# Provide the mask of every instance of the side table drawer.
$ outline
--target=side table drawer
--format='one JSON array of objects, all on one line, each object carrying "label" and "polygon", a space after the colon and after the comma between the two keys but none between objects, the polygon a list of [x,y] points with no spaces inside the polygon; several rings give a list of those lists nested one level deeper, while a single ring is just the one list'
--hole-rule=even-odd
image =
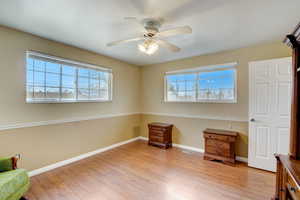
[{"label": "side table drawer", "polygon": [[149,126],[150,131],[151,130],[162,131],[163,132],[167,130],[168,129],[160,127],[154,126]]},{"label": "side table drawer", "polygon": [[229,142],[234,142],[235,140],[235,138],[233,137],[220,135],[210,134],[205,133],[204,136],[206,138],[217,140],[219,140]]},{"label": "side table drawer", "polygon": [[150,131],[150,135],[155,135],[156,136],[163,137],[164,136],[164,132],[159,130],[151,129]]},{"label": "side table drawer", "polygon": [[208,139],[207,139],[206,143],[206,147],[205,151],[208,153],[220,156],[230,157],[230,144],[225,142],[216,140]]},{"label": "side table drawer", "polygon": [[164,137],[162,137],[154,135],[150,135],[150,141],[162,143],[164,143]]}]

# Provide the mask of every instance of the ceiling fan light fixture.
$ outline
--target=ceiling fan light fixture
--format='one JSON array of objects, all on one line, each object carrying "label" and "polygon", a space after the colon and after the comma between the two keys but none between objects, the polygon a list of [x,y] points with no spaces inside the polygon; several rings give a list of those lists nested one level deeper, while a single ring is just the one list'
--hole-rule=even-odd
[{"label": "ceiling fan light fixture", "polygon": [[143,43],[138,45],[139,50],[144,53],[148,55],[152,55],[153,54],[158,50],[159,46],[155,41],[151,40],[145,40]]}]

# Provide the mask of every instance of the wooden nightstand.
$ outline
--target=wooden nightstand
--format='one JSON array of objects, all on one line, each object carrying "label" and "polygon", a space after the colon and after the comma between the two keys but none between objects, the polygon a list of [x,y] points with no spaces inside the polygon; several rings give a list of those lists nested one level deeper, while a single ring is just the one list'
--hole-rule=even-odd
[{"label": "wooden nightstand", "polygon": [[233,165],[235,164],[235,144],[238,134],[238,132],[222,130],[214,129],[206,129],[204,132],[205,144],[205,148],[204,159],[207,160],[218,160],[223,161],[224,164]]},{"label": "wooden nightstand", "polygon": [[156,123],[152,123],[148,124],[149,132],[149,137],[148,144],[151,145],[167,148],[172,147],[172,129],[173,125],[171,124],[162,123],[154,122]]}]

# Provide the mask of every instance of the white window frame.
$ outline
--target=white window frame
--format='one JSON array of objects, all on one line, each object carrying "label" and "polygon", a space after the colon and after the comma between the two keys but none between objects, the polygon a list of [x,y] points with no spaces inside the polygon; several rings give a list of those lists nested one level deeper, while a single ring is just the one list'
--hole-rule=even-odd
[{"label": "white window frame", "polygon": [[[227,63],[214,65],[204,66],[193,68],[180,70],[165,72],[164,77],[164,102],[169,103],[237,103],[237,94],[238,96],[237,89],[237,70],[236,66],[239,64],[237,62],[233,62],[231,63]],[[232,100],[208,100],[210,99],[203,100],[199,100],[197,97],[198,95],[196,94],[196,100],[194,101],[186,101],[172,100],[168,100],[168,85],[167,76],[169,75],[192,74],[198,74],[202,72],[212,72],[217,71],[230,70],[228,69],[234,70],[234,99]],[[199,77],[198,75],[197,78]]]},{"label": "white window frame", "polygon": [[[113,76],[112,69],[110,68],[103,67],[92,64],[72,60],[59,57],[50,55],[35,51],[28,50],[27,52],[26,50],[25,71],[25,87],[26,95],[25,100],[26,98],[26,103],[73,103],[77,103],[102,102],[112,102],[113,94]],[[61,100],[63,99],[56,100],[52,99],[54,100],[44,99],[46,100],[38,99],[36,100],[27,98],[27,69],[28,65],[27,61],[30,56],[35,56],[41,58],[47,59],[51,61],[55,61],[55,63],[70,65],[77,68],[77,70],[80,68],[93,69],[109,73],[109,85],[108,96],[108,100],[95,99],[79,100],[81,99],[71,100]],[[76,86],[77,84],[77,76],[76,78]]]}]

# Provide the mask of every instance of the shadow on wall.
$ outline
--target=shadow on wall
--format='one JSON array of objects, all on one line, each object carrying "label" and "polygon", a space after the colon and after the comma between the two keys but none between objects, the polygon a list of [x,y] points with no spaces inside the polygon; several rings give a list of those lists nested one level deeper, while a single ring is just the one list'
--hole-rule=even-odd
[{"label": "shadow on wall", "polygon": [[248,156],[248,148],[244,148],[247,147],[248,147],[248,137],[246,133],[239,131],[238,130],[239,134],[235,147],[235,152],[239,152],[237,154],[238,156],[242,156],[246,157],[247,154]]},{"label": "shadow on wall", "polygon": [[134,126],[133,129],[133,136],[136,137],[141,136],[141,127],[139,126]]},{"label": "shadow on wall", "polygon": [[180,141],[184,140],[183,139],[183,135],[181,131],[174,125],[172,131],[172,142],[178,144],[180,144]]}]

